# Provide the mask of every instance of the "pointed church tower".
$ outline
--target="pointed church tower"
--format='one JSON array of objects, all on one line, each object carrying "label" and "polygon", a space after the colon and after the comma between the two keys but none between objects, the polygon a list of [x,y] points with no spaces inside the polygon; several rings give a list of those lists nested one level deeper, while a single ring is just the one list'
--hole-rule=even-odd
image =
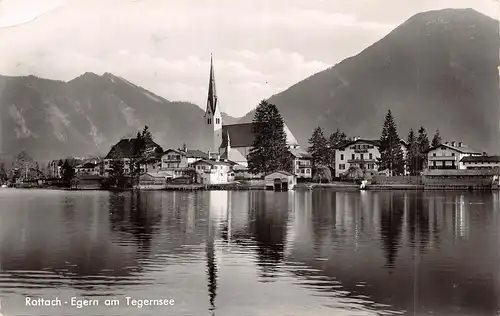
[{"label": "pointed church tower", "polygon": [[205,136],[205,142],[206,150],[212,153],[219,153],[219,148],[222,142],[222,118],[216,92],[216,88],[214,72],[213,60],[211,55],[210,68],[210,74],[208,92],[208,97],[206,111],[204,116]]}]

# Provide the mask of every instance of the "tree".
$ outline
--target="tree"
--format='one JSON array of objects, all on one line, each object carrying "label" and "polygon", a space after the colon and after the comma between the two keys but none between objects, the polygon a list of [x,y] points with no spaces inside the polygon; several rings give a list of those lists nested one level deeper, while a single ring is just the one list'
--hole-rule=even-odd
[{"label": "tree", "polygon": [[0,183],[3,183],[7,181],[8,177],[5,167],[4,163],[2,162],[0,162]]},{"label": "tree", "polygon": [[323,183],[324,182],[331,182],[332,180],[332,175],[331,170],[327,166],[321,165],[317,165],[313,167],[312,180],[315,182]]},{"label": "tree", "polygon": [[146,146],[151,144],[152,142],[153,144],[153,138],[148,126],[146,125],[145,125],[142,132],[142,140],[144,141],[144,145]]},{"label": "tree", "polygon": [[248,156],[248,167],[250,172],[256,174],[262,173],[265,174],[284,169],[288,169],[289,165],[289,154],[286,142],[286,134],[284,130],[284,121],[275,105],[262,100],[256,109],[252,124],[252,131],[255,136],[252,147]]},{"label": "tree", "polygon": [[309,140],[310,147],[308,148],[308,152],[312,155],[313,159],[313,165],[325,165],[329,159],[329,155],[328,151],[329,151],[328,141],[325,137],[321,127],[317,127],[313,132],[312,136]]},{"label": "tree", "polygon": [[282,156],[280,162],[280,170],[287,171],[291,173],[294,173],[294,160],[295,158],[287,149]]},{"label": "tree", "polygon": [[419,151],[416,137],[414,132],[411,128],[407,139],[407,148],[406,165],[410,174],[412,175],[416,175],[417,174],[419,170],[418,166],[419,156]]},{"label": "tree", "polygon": [[439,129],[438,129],[433,137],[431,145],[432,147],[436,147],[442,144],[442,138],[441,138]]},{"label": "tree", "polygon": [[327,165],[331,167],[335,167],[335,150],[341,145],[342,145],[348,141],[347,135],[339,130],[338,128],[336,131],[329,136],[328,143],[328,154]]},{"label": "tree", "polygon": [[75,175],[75,170],[68,160],[66,159],[63,164],[61,169],[62,177],[63,180],[65,184],[69,186],[71,185],[71,181],[74,179]]},{"label": "tree", "polygon": [[109,175],[110,180],[112,180],[112,181],[115,186],[122,187],[125,185],[125,169],[124,162],[121,158],[116,160],[112,160],[110,164]]},{"label": "tree", "polygon": [[404,159],[403,152],[401,146],[401,140],[398,135],[397,128],[394,119],[390,110],[389,110],[386,116],[380,140],[381,144],[380,148],[380,152],[381,156],[379,160],[379,169],[382,170],[388,169],[391,175],[404,173]]},{"label": "tree", "polygon": [[417,168],[418,172],[423,171],[427,164],[427,152],[430,147],[429,140],[426,131],[423,126],[418,131],[417,143],[418,151],[418,163]]}]

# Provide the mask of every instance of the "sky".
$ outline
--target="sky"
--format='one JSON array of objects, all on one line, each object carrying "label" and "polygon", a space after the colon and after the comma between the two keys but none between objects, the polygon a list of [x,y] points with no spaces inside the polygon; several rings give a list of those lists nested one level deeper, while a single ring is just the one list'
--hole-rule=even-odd
[{"label": "sky", "polygon": [[498,0],[176,0],[0,0],[0,75],[34,75],[48,79],[70,80],[86,72],[104,73],[111,72],[172,101],[189,101],[206,108],[210,55],[213,54],[218,97],[222,111],[234,116],[242,116],[255,107],[260,101],[284,90],[292,85],[349,57],[357,54],[386,35],[393,29],[418,12],[447,8],[471,8],[497,19],[500,15]]}]

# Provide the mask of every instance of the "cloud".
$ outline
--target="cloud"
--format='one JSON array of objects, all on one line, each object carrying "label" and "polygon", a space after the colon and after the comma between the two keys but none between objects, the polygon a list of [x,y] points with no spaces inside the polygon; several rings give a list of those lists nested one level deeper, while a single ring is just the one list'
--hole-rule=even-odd
[{"label": "cloud", "polygon": [[[69,80],[87,71],[115,73],[170,100],[186,100],[205,106],[210,54],[214,55],[217,88],[222,108],[232,115],[243,115],[254,107],[259,101],[283,90],[305,78],[359,52],[387,34],[391,29],[419,11],[450,6],[457,7],[469,5],[483,12],[491,11],[495,4],[490,0],[436,0],[432,1],[354,0],[272,0],[204,0],[165,1],[161,0],[4,0],[0,6],[0,25],[21,24],[15,27],[0,28],[0,73],[11,75],[34,74],[41,77]],[[17,5],[17,10],[5,10],[7,1],[11,9]]]}]

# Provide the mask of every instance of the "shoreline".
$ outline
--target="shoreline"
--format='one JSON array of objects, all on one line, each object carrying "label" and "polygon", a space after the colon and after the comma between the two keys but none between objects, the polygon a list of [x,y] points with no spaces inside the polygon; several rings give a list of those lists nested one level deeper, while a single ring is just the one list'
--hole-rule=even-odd
[{"label": "shoreline", "polygon": [[[495,191],[500,189],[495,186],[478,186],[456,185],[431,185],[433,186],[418,184],[367,184],[365,188],[361,190],[359,184],[349,183],[343,183],[338,182],[334,183],[298,183],[291,191],[317,190],[362,191],[402,191],[406,190],[417,191]],[[266,189],[266,185],[259,185],[227,183],[228,184],[213,184],[209,185],[199,184],[169,184],[162,188],[145,188],[141,189],[135,188],[127,188],[123,189],[117,188],[111,188],[107,189],[99,188],[68,188],[48,186],[44,187],[18,187],[21,189],[41,189],[50,190],[73,191],[106,191],[115,192],[138,191],[237,191],[260,190],[274,191],[270,189]]]}]

